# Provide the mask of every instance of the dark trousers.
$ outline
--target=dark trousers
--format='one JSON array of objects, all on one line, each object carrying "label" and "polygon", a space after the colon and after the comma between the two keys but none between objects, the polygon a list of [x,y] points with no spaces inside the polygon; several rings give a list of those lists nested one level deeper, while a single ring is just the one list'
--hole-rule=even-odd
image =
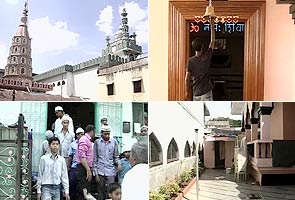
[{"label": "dark trousers", "polygon": [[84,200],[84,198],[83,189],[86,188],[88,193],[90,193],[91,186],[91,182],[90,182],[86,180],[87,174],[86,169],[81,165],[83,164],[78,164],[76,170],[76,176],[78,184],[77,185],[77,190],[78,196],[77,194],[78,200]]},{"label": "dark trousers", "polygon": [[103,176],[99,175],[100,180],[98,184],[97,182],[97,184],[98,200],[104,200],[108,198],[109,198],[108,193],[108,191],[107,191],[110,184],[115,182],[115,176]]},{"label": "dark trousers", "polygon": [[76,168],[71,168],[70,171],[69,175],[70,191],[70,199],[73,200],[77,200],[77,182],[78,184],[76,173]]}]

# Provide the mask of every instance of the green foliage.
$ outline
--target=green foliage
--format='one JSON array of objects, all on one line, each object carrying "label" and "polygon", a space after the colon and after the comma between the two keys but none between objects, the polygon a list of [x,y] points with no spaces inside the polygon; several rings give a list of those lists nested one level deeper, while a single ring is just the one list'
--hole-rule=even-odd
[{"label": "green foliage", "polygon": [[164,185],[159,188],[159,193],[162,194],[166,195],[170,197],[178,194],[178,193],[180,189],[179,185],[176,183],[169,183],[165,185]]},{"label": "green foliage", "polygon": [[182,173],[179,177],[178,182],[177,180],[178,184],[183,183],[189,182],[192,178],[192,174],[190,169],[189,171],[186,171]]},{"label": "green foliage", "polygon": [[170,196],[168,195],[155,192],[150,192],[149,195],[149,200],[169,200],[170,198]]}]

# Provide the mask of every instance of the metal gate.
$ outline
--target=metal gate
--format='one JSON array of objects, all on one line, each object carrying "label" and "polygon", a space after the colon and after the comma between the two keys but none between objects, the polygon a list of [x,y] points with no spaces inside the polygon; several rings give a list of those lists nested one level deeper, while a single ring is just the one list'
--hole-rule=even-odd
[{"label": "metal gate", "polygon": [[24,125],[24,118],[22,114],[20,114],[17,123],[8,127],[6,127],[0,124],[0,200],[18,200],[22,199],[27,200],[31,199],[31,156],[32,142],[28,132]]}]

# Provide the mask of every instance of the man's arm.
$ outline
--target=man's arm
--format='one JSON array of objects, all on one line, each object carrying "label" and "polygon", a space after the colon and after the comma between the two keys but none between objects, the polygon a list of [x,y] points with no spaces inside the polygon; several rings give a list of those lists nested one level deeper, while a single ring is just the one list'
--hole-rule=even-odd
[{"label": "man's arm", "polygon": [[[73,134],[74,134],[74,128],[73,121],[71,117],[69,117],[69,132]],[[74,136],[75,138],[75,135]]]},{"label": "man's arm", "polygon": [[185,99],[186,101],[190,101],[191,99],[191,97],[192,93],[191,95],[192,90],[191,83],[191,73],[187,71],[186,70],[185,83]]},{"label": "man's arm", "polygon": [[210,48],[213,50],[215,46],[215,34],[214,23],[214,19],[210,17],[210,22],[211,36],[211,41],[209,47]]},{"label": "man's arm", "polygon": [[73,155],[69,155],[69,157],[67,165],[68,169],[71,169],[71,167],[73,159]]},{"label": "man's arm", "polygon": [[41,158],[39,166],[39,169],[37,183],[37,193],[41,194],[41,189],[42,179],[44,170],[45,162],[44,164],[44,159]]},{"label": "man's arm", "polygon": [[64,188],[65,194],[69,194],[69,181],[68,174],[67,165],[65,159],[63,159],[62,166],[62,172],[61,170],[62,174],[61,181]]},{"label": "man's arm", "polygon": [[114,154],[115,164],[117,164],[117,167],[118,171],[121,171],[122,169],[121,163],[119,157],[118,143],[116,142],[114,147],[115,149],[114,150]]},{"label": "man's arm", "polygon": [[97,168],[97,164],[98,157],[97,153],[98,155],[97,147],[97,143],[95,140],[93,147],[93,173],[96,177],[98,175]]}]

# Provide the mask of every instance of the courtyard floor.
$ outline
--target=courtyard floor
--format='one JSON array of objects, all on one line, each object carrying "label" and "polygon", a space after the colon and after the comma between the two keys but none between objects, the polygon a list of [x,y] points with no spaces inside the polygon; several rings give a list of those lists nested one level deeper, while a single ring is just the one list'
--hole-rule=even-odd
[{"label": "courtyard floor", "polygon": [[[295,200],[295,186],[260,186],[253,184],[251,180],[246,184],[245,182],[235,183],[233,174],[226,174],[224,170],[217,170],[207,169],[201,176],[199,182],[200,183],[199,200],[226,200],[253,199],[276,200]],[[190,200],[197,200],[196,191],[196,185],[194,185],[189,192],[183,199]]]}]

